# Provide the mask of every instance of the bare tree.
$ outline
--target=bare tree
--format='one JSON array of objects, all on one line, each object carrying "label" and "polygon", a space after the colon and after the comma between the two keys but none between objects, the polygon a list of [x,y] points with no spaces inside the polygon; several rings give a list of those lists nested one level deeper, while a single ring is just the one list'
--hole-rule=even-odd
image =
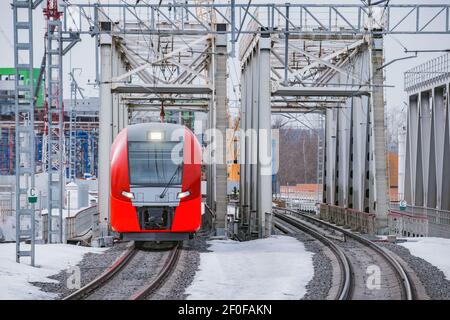
[{"label": "bare tree", "polygon": [[279,158],[279,170],[277,176],[278,181],[280,185],[290,185],[310,183],[317,183],[317,151],[318,143],[317,134],[322,134],[324,133],[320,130],[315,131],[307,129],[291,128],[288,127],[279,129]]}]

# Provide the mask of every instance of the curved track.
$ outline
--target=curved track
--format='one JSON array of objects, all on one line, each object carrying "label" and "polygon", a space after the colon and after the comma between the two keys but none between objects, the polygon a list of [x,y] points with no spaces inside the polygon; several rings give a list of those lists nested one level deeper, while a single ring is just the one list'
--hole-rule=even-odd
[{"label": "curved track", "polygon": [[150,251],[138,249],[134,243],[107,269],[97,278],[72,294],[64,298],[64,300],[118,300],[127,299],[131,300],[144,299],[153,293],[162,286],[176,265],[180,254],[182,245],[178,243],[169,251]]},{"label": "curved track", "polygon": [[301,225],[305,228],[312,229],[323,236],[323,230],[331,230],[339,233],[344,236],[344,241],[330,240],[342,250],[350,263],[352,274],[352,288],[350,289],[351,295],[346,299],[403,300],[414,300],[414,290],[406,272],[398,261],[386,250],[369,240],[348,230],[326,222],[304,213],[282,208],[274,208],[274,215],[280,219],[297,227]]},{"label": "curved track", "polygon": [[[339,289],[336,295],[335,300],[347,300],[350,298],[351,294],[352,272],[351,274],[350,264],[347,258],[342,249],[337,246],[330,240],[323,235],[306,225],[294,220],[289,217],[284,217],[278,214],[275,214],[276,218],[274,221],[276,227],[280,230],[285,233],[289,233],[290,231],[289,225],[291,225],[298,229],[299,229],[315,238],[321,242],[332,251],[336,258],[339,264],[341,278],[340,281]],[[288,224],[287,228],[283,222]]]}]

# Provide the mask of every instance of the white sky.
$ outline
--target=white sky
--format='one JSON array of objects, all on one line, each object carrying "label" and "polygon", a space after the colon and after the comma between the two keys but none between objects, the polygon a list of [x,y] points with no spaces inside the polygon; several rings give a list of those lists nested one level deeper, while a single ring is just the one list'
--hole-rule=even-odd
[{"label": "white sky", "polygon": [[[93,82],[95,78],[95,68],[94,39],[89,36],[82,36],[82,42],[76,45],[64,58],[65,87],[64,92],[65,97],[69,97],[69,80],[67,74],[71,68],[82,68],[82,73],[78,77],[80,85],[85,88],[86,96],[98,96],[98,91],[88,84],[89,80]],[[386,61],[406,56],[399,42],[409,50],[434,49],[450,49],[450,35],[397,35],[393,36],[387,35],[385,39],[385,53]],[[406,70],[443,53],[420,53],[418,58],[397,62],[386,68],[386,84],[396,86],[386,90],[386,99],[388,107],[393,106],[401,106],[406,99],[403,89],[403,74]],[[11,67],[14,63],[13,56],[12,11],[10,7],[10,0],[1,0],[0,5],[0,67]],[[35,32],[34,43],[35,47],[34,54],[34,61],[35,67],[39,66],[44,50],[44,20],[42,11],[39,7],[34,13],[34,28]],[[311,0],[290,0],[289,3],[320,3],[339,4],[362,3],[359,1],[343,1],[329,0],[325,1]],[[426,4],[433,3],[437,4],[450,3],[450,0],[418,0],[414,3]],[[410,4],[412,1],[398,0],[390,3],[397,4]],[[89,1],[71,0],[72,3],[81,2],[85,3]],[[277,2],[283,3],[287,1],[274,0],[270,3]],[[104,0],[101,2],[117,2],[114,0]],[[146,1],[157,4],[157,0]],[[252,1],[255,3],[264,1]]]}]

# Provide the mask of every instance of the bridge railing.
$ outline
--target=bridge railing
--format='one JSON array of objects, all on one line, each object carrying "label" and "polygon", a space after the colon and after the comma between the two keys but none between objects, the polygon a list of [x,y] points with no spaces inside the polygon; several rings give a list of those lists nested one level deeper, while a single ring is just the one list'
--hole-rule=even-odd
[{"label": "bridge railing", "polygon": [[428,236],[428,219],[426,215],[418,214],[413,214],[407,213],[403,211],[390,209],[392,210],[389,210],[388,219],[389,232],[398,236],[409,237],[424,237]]},{"label": "bridge railing", "polygon": [[349,228],[354,231],[371,235],[375,234],[375,214],[368,213],[362,212],[352,209],[329,205],[325,204],[320,204],[320,219],[324,220],[331,223]]},{"label": "bridge railing", "polygon": [[389,214],[390,220],[390,226],[397,235],[414,237],[419,236],[439,237],[450,238],[450,211],[416,206],[407,206],[405,210],[400,210],[399,206],[395,203],[391,203],[391,208]]}]

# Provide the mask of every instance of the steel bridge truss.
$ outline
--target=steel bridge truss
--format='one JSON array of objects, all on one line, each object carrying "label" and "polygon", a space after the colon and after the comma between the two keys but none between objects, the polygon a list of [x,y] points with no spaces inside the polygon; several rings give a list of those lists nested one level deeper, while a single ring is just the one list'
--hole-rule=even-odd
[{"label": "steel bridge truss", "polygon": [[[282,34],[286,25],[290,25],[290,34],[322,36],[332,35],[347,36],[374,34],[433,34],[440,33],[444,34],[450,32],[450,4],[425,4],[421,5],[411,4],[400,5],[392,4],[373,6],[369,7],[363,4],[295,4],[291,3],[279,4],[263,4],[254,2],[236,3],[234,7],[229,4],[209,3],[186,3],[182,0],[178,3],[148,4],[137,4],[133,1],[124,1],[120,3],[71,4],[66,6],[64,13],[64,24],[67,31],[69,27],[82,34],[97,34],[103,32],[97,27],[99,14],[107,12],[112,21],[122,21],[116,32],[124,34],[139,34],[143,33],[154,34],[198,34],[209,35],[221,33],[214,29],[214,23],[225,23],[231,26],[228,33],[232,34],[233,42],[238,42],[240,35],[255,33],[249,25],[256,24],[264,29],[260,33],[275,34]],[[136,21],[137,16],[147,18],[149,27],[143,30]],[[192,25],[198,25],[200,29],[191,29]],[[376,18],[375,23],[371,24],[371,17]]]},{"label": "steel bridge truss", "polygon": [[[405,73],[405,88],[409,97],[408,102],[407,134],[406,143],[405,183],[404,188],[405,199],[409,205],[450,211],[450,164],[448,160],[450,156],[450,117],[449,113],[450,89],[450,55],[446,54],[416,67]],[[439,224],[439,220],[433,222]]]},{"label": "steel bridge truss", "polygon": [[[177,35],[151,34],[119,34],[115,31],[116,25],[110,23],[109,19],[103,15],[103,20],[100,24],[102,29],[110,29],[110,35],[100,34],[100,42],[101,70],[100,74],[101,106],[100,122],[99,163],[109,163],[109,146],[118,133],[129,124],[142,122],[151,114],[156,115],[172,110],[189,110],[193,108],[210,113],[209,128],[217,128],[221,123],[225,132],[226,110],[226,32],[221,33],[225,36],[219,44],[215,36],[190,34],[181,36]],[[108,196],[109,184],[108,180],[109,170],[108,166],[104,165],[99,169],[99,191],[101,195],[99,205],[101,221],[108,221]],[[222,206],[221,211],[226,209],[226,164],[222,167],[208,166],[209,181],[222,178],[221,185],[225,184],[222,197],[218,200],[214,197],[207,199],[211,207]],[[145,29],[151,28],[144,21],[140,20],[139,27]],[[105,231],[105,226],[101,226],[99,232]],[[214,157],[214,149],[209,156]],[[220,109],[215,107],[221,105]]]},{"label": "steel bridge truss", "polygon": [[[382,59],[382,35],[387,34],[449,34],[449,5],[392,5],[367,7],[362,5],[274,4],[239,3],[235,4],[181,3],[154,5],[118,3],[73,4],[64,6],[63,30],[94,36],[100,45],[96,51],[97,75],[101,97],[99,151],[99,192],[101,221],[108,221],[109,169],[109,148],[115,135],[132,120],[137,121],[147,113],[158,110],[158,103],[169,108],[208,110],[208,127],[223,130],[226,125],[226,84],[227,60],[229,56],[238,56],[242,69],[242,129],[270,129],[270,112],[318,112],[326,114],[326,134],[324,162],[324,202],[368,212],[376,212],[380,222],[379,229],[383,230],[388,199],[387,189]],[[263,175],[257,146],[260,141],[249,138],[242,142],[241,156],[256,150],[256,166],[241,168],[241,192],[242,224],[247,223],[246,236],[263,236],[268,233],[264,215],[270,208],[270,181]],[[223,215],[226,211],[226,167],[213,165],[208,168],[208,204]],[[224,216],[220,216],[217,223],[218,229],[224,230]],[[208,143],[216,145],[213,137]],[[211,157],[218,156],[213,151]]]}]

